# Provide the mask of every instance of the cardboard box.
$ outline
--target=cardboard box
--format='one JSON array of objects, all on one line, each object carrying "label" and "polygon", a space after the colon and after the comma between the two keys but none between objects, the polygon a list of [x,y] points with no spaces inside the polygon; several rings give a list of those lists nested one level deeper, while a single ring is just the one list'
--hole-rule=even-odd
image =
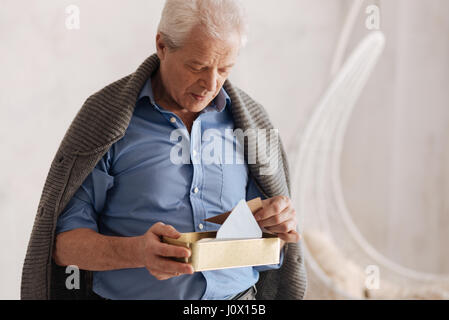
[{"label": "cardboard box", "polygon": [[[216,238],[216,231],[212,232],[203,232],[183,233],[180,238],[175,239],[163,237],[162,241],[169,244],[181,246],[191,249],[192,255],[188,258],[175,260],[183,262],[190,263],[195,271],[202,271],[241,267],[262,265],[275,264],[279,264],[280,252],[280,239],[275,235],[264,232],[262,238],[258,239],[228,240],[222,240],[199,242],[198,241],[205,238]],[[260,197],[247,202],[250,209],[254,213],[263,206]],[[221,215],[205,220],[213,223],[222,224],[231,212],[228,212]]]}]

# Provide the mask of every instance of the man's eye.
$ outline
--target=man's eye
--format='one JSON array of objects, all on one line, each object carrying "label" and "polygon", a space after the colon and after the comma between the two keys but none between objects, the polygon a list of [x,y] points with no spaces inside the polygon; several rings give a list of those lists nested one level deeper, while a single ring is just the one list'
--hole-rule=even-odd
[{"label": "man's eye", "polygon": [[189,67],[192,68],[190,69],[196,72],[198,72],[202,71],[202,68]]}]

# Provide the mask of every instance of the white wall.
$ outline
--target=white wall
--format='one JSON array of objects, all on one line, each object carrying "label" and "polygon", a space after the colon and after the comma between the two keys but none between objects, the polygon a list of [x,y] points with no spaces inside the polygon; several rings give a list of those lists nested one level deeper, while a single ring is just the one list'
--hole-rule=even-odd
[{"label": "white wall", "polygon": [[[423,271],[449,274],[449,257],[446,253],[449,240],[449,2],[442,0],[421,1],[400,0],[390,1],[381,1],[382,17],[382,28],[387,38],[386,49],[353,114],[346,137],[342,164],[342,175],[346,200],[356,223],[369,241],[389,258],[405,266]],[[351,40],[353,45],[366,31],[357,27]]]},{"label": "white wall", "polygon": [[[154,39],[163,1],[134,0],[125,4],[121,1],[73,1],[3,0],[0,12],[0,59],[1,63],[0,84],[2,91],[0,98],[0,141],[2,149],[1,166],[8,169],[1,172],[0,199],[1,225],[6,227],[0,235],[1,274],[0,298],[18,298],[22,264],[41,190],[53,156],[69,124],[87,97],[107,84],[134,71],[143,60],[154,52]],[[280,4],[270,1],[245,0],[252,24],[250,42],[231,78],[266,106],[277,126],[283,125],[282,135],[287,139],[293,132],[289,125],[301,120],[321,90],[340,21],[340,2],[283,0]],[[81,28],[77,31],[68,31],[65,26],[65,8],[71,4],[79,5],[81,17]]]}]

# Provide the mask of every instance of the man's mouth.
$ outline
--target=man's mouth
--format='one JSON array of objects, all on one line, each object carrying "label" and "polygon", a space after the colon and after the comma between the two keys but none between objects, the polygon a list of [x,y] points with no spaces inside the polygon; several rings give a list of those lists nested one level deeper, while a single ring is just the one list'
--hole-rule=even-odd
[{"label": "man's mouth", "polygon": [[200,96],[192,93],[191,95],[198,101],[202,101],[207,97],[205,96]]}]

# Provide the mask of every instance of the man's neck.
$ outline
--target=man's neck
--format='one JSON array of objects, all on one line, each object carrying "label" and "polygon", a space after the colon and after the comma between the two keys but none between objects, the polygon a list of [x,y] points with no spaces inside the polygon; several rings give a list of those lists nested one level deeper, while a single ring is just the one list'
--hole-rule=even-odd
[{"label": "man's neck", "polygon": [[181,106],[172,99],[165,89],[159,68],[153,75],[151,79],[151,83],[153,91],[154,99],[157,104],[166,110],[174,113],[180,117],[190,133],[194,121],[199,115],[199,113],[190,112]]}]

